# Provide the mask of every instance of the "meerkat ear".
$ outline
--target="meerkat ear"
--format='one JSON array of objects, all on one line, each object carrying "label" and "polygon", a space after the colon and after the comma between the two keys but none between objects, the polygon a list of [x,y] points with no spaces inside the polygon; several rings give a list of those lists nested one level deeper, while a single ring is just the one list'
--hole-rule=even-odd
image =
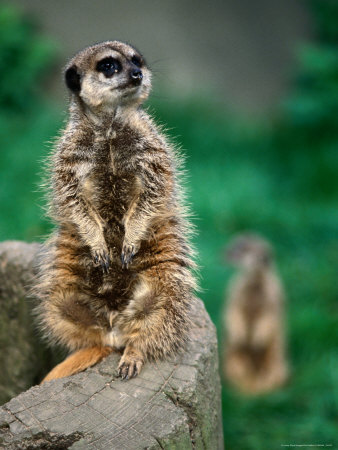
[{"label": "meerkat ear", "polygon": [[77,69],[76,65],[72,66],[66,70],[65,75],[65,81],[67,86],[71,91],[75,93],[79,93],[81,89],[80,76]]}]

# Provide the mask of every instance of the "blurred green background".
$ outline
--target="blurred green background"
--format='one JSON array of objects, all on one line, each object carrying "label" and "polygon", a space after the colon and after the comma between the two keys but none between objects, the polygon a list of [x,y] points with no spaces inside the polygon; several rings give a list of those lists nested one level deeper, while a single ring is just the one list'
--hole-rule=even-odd
[{"label": "blurred green background", "polygon": [[[163,92],[150,101],[149,108],[159,122],[165,124],[174,141],[184,149],[188,174],[187,186],[198,234],[195,238],[201,269],[202,297],[221,338],[221,315],[225,288],[233,270],[222,264],[223,247],[234,234],[244,230],[254,230],[269,239],[276,248],[278,266],[286,288],[288,300],[288,336],[292,375],[288,385],[274,393],[252,398],[242,397],[223,383],[223,419],[226,448],[232,450],[273,449],[285,444],[331,444],[338,447],[338,351],[338,284],[337,280],[338,254],[338,182],[338,2],[331,0],[319,0],[305,3],[314,23],[313,41],[298,48],[290,89],[273,112],[260,116],[240,115],[226,109],[219,102],[193,95],[178,99]],[[41,35],[33,20],[24,16],[12,7],[1,5],[0,10],[0,208],[0,239],[42,240],[52,227],[44,216],[42,193],[39,189],[44,161],[51,148],[51,143],[66,118],[65,107],[47,95],[51,71],[63,64],[58,55],[59,49],[54,40]]]}]

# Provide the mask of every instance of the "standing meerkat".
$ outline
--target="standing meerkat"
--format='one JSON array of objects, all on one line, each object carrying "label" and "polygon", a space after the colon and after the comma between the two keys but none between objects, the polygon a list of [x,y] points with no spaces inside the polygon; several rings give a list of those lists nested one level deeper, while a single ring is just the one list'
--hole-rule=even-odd
[{"label": "standing meerkat", "polygon": [[229,283],[228,300],[224,316],[224,324],[226,331],[226,338],[224,350],[223,372],[232,384],[244,392],[253,394],[271,390],[281,385],[286,381],[288,374],[288,366],[285,354],[284,319],[284,297],[282,285],[273,264],[273,258],[271,246],[260,237],[250,234],[243,234],[235,239],[228,247],[227,254],[228,261],[240,267],[241,271],[237,277]]},{"label": "standing meerkat", "polygon": [[50,215],[56,224],[56,228],[40,257],[38,280],[34,291],[39,301],[37,311],[43,332],[50,341],[65,346],[72,354],[49,373],[43,381],[64,377],[81,371],[97,363],[114,349],[124,350],[118,368],[123,380],[138,375],[145,361],[172,355],[184,346],[189,328],[189,311],[196,285],[192,271],[194,267],[193,254],[188,238],[191,229],[182,200],[182,187],[177,180],[179,157],[150,117],[140,106],[150,93],[151,73],[140,53],[127,44],[117,41],[107,41],[89,47],[80,52],[70,61],[65,70],[65,82],[71,93],[69,121],[57,144],[50,161]]}]

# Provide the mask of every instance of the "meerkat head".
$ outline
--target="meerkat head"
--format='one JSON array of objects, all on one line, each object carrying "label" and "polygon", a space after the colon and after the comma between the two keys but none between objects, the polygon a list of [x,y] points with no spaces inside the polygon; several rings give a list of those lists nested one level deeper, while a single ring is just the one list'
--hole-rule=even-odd
[{"label": "meerkat head", "polygon": [[226,260],[232,264],[248,269],[259,266],[263,267],[271,265],[273,260],[273,253],[271,245],[265,240],[258,235],[246,233],[247,234],[242,234],[234,238],[230,243],[226,250]]},{"label": "meerkat head", "polygon": [[141,54],[131,46],[118,41],[107,41],[87,48],[77,54],[68,64],[65,69],[65,83],[75,97],[94,113],[108,113],[120,106],[138,106],[148,97],[151,86],[151,74]]}]

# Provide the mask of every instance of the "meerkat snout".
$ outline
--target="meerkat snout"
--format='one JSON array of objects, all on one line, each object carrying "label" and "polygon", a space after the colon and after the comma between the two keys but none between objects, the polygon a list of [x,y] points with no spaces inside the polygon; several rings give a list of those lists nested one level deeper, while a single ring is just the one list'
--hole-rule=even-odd
[{"label": "meerkat snout", "polygon": [[133,84],[136,85],[140,85],[142,81],[143,77],[142,71],[139,69],[134,69],[136,70],[132,70],[130,74],[132,81]]}]

